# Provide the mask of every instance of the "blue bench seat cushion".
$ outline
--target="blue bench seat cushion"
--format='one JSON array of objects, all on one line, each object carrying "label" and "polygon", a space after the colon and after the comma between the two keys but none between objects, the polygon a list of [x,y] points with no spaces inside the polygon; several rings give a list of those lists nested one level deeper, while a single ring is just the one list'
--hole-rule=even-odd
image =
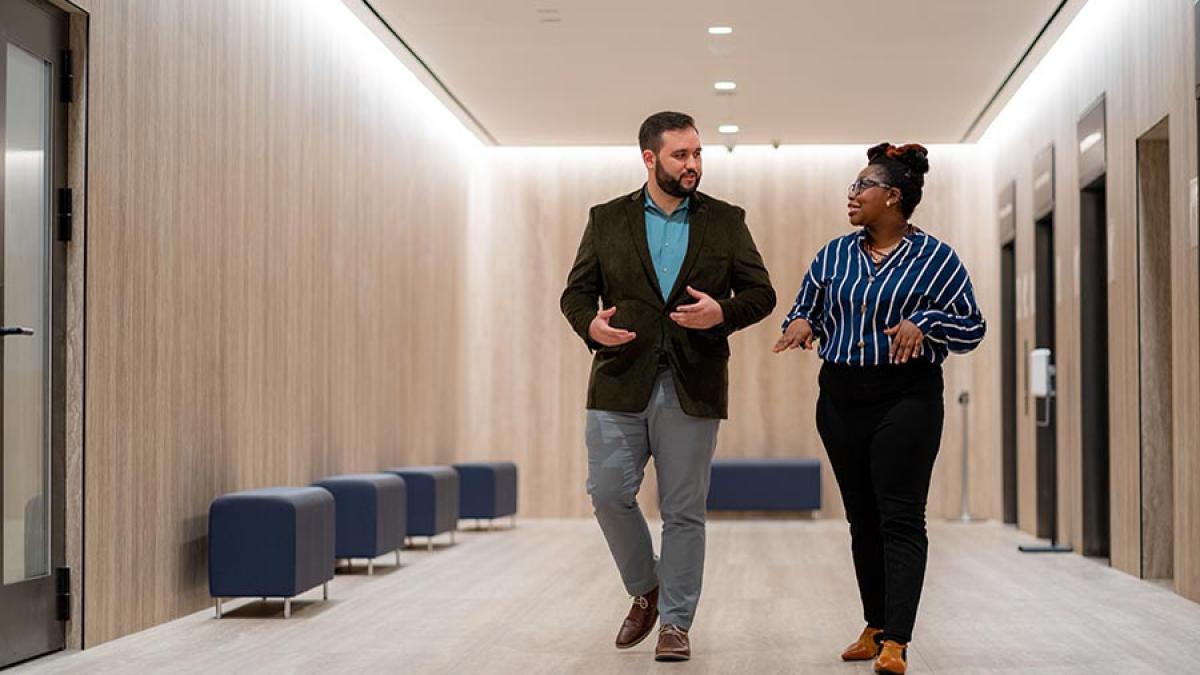
[{"label": "blue bench seat cushion", "polygon": [[810,458],[783,458],[779,459],[720,459],[713,461],[707,507],[711,511],[732,510],[819,510],[821,503],[821,473],[819,460]]},{"label": "blue bench seat cushion", "polygon": [[384,553],[402,548],[407,531],[406,513],[407,509],[406,484],[402,477],[388,473],[350,474],[330,477],[315,482],[314,486],[326,489],[334,496],[336,504],[336,558],[373,558]]},{"label": "blue bench seat cushion", "polygon": [[460,475],[460,518],[483,519],[495,519],[517,514],[517,485],[518,477],[517,466],[512,462],[471,462],[454,464],[454,468]]},{"label": "blue bench seat cushion", "polygon": [[209,574],[210,594],[214,597],[292,597],[333,578],[335,563],[335,504],[333,496],[323,488],[301,487],[297,488],[272,488],[232,493],[219,497],[211,503],[209,515]]},{"label": "blue bench seat cushion", "polygon": [[442,533],[456,530],[459,516],[459,475],[453,468],[448,466],[420,466],[416,467],[397,467],[386,469],[387,473],[398,475],[405,480],[407,493],[407,536],[434,536]]}]

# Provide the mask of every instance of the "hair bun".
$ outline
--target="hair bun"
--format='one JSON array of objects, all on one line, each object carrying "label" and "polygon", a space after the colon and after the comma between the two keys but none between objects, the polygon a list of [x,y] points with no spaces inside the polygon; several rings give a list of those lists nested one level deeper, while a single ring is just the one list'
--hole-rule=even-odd
[{"label": "hair bun", "polygon": [[924,146],[917,144],[907,144],[898,147],[893,146],[887,150],[888,156],[893,158],[909,167],[912,170],[920,174],[924,174],[929,171],[928,152]]},{"label": "hair bun", "polygon": [[871,147],[866,152],[869,162],[873,162],[878,158],[884,155],[889,149],[893,147],[890,143],[884,142]]},{"label": "hair bun", "polygon": [[884,142],[871,147],[867,152],[868,161],[872,162],[885,158],[893,160],[905,165],[911,171],[922,175],[929,172],[928,153],[926,148],[919,144],[908,144],[897,146]]}]

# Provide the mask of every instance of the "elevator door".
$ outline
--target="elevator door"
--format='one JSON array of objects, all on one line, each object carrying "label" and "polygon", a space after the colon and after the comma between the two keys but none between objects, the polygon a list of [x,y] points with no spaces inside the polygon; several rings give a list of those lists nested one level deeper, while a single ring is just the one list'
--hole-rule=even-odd
[{"label": "elevator door", "polygon": [[1101,176],[1082,190],[1080,198],[1080,270],[1081,351],[1082,491],[1083,508],[1082,551],[1087,556],[1108,557],[1110,512],[1109,451],[1108,263],[1107,218],[1105,178]]},{"label": "elevator door", "polygon": [[1009,242],[1002,247],[1001,259],[1002,361],[1002,467],[1003,517],[1005,523],[1015,524],[1017,520],[1017,376],[1015,242]]},{"label": "elevator door", "polygon": [[[1056,397],[1050,396],[1037,401],[1036,460],[1037,510],[1037,537],[1057,539],[1057,410]],[[1056,358],[1056,308],[1054,230],[1054,218],[1052,212],[1035,223],[1035,327],[1036,347],[1050,349],[1052,363]]]}]

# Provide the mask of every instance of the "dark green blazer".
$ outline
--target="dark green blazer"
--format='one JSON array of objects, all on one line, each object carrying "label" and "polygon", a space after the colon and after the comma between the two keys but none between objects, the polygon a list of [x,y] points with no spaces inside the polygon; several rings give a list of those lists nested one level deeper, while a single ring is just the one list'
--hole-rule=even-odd
[{"label": "dark green blazer", "polygon": [[[697,192],[690,199],[688,247],[674,289],[663,299],[649,251],[645,226],[644,189],[591,208],[589,218],[560,303],[567,321],[595,353],[588,389],[587,408],[623,412],[642,412],[650,401],[661,354],[669,361],[683,410],[692,416],[727,418],[729,335],[770,315],[777,300],[764,264],[745,222],[745,212],[741,208]],[[695,302],[685,289],[688,285],[712,296],[723,307],[724,323],[705,331],[684,329],[668,317],[677,306]],[[605,347],[589,339],[588,328],[597,311],[600,299],[605,309],[615,305],[617,309],[610,325],[636,332],[636,340],[618,347]]]}]

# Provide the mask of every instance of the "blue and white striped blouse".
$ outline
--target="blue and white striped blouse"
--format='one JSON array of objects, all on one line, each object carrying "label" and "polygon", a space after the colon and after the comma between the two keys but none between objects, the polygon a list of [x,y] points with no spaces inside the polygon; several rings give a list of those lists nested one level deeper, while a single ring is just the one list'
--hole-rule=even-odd
[{"label": "blue and white striped blouse", "polygon": [[882,331],[907,318],[926,335],[919,358],[940,365],[950,352],[967,353],[980,344],[986,332],[986,323],[976,303],[969,274],[950,246],[915,228],[883,262],[876,265],[862,247],[865,234],[862,230],[832,240],[817,255],[804,279],[795,303],[783,324],[784,331],[795,318],[807,319],[820,343],[818,353],[823,360],[837,364],[862,366],[888,364],[891,338]]}]

